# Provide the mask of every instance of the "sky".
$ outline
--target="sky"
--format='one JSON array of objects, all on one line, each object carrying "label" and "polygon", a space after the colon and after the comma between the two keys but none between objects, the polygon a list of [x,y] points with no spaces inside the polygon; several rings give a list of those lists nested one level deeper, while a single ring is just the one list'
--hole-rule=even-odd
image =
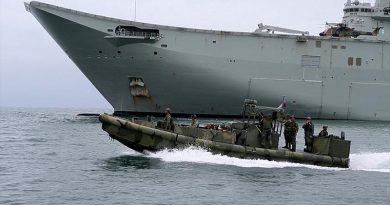
[{"label": "sky", "polygon": [[[30,13],[26,12],[22,0],[0,0],[0,107],[58,107],[81,108],[112,108],[109,104],[72,62],[43,28]],[[156,24],[206,29],[236,31],[254,31],[259,23],[305,31],[309,31],[311,35],[316,35],[325,29],[325,22],[333,23],[340,22],[343,14],[342,10],[346,0],[204,0],[137,0],[135,8],[135,0],[40,0],[43,2],[99,15]]]}]

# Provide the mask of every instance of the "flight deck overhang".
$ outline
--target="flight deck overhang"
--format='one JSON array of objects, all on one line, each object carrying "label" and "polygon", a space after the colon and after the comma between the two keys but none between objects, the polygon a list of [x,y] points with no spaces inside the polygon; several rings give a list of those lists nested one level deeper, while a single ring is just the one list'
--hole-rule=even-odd
[{"label": "flight deck overhang", "polygon": [[[103,20],[108,22],[112,24],[132,26],[140,28],[151,29],[157,29],[161,32],[164,30],[168,30],[175,31],[197,33],[208,34],[236,36],[250,36],[257,37],[274,38],[297,39],[296,35],[264,33],[250,32],[223,31],[200,29],[177,27],[138,22],[107,17],[83,12],[48,4],[35,1],[29,3],[25,3],[26,11],[33,12],[33,7],[39,9],[48,10],[59,12],[62,14],[70,14],[66,16],[81,16],[96,19]],[[328,40],[332,41],[336,40],[332,37],[314,36],[305,35],[305,39],[308,41],[313,40],[324,40],[324,41]],[[120,42],[120,44],[125,41],[128,42],[131,38],[136,39],[133,37],[129,38],[123,38],[109,37],[110,41],[113,39]],[[339,38],[340,40],[347,41],[353,41],[358,40],[353,38]],[[379,42],[376,40],[368,39],[367,41],[374,43]],[[108,37],[112,33],[107,32],[106,32]],[[136,41],[143,40],[141,39],[137,39]],[[146,41],[153,41],[153,39],[149,39],[151,40]],[[296,41],[299,43],[302,41]],[[100,29],[95,28],[96,30]]]}]

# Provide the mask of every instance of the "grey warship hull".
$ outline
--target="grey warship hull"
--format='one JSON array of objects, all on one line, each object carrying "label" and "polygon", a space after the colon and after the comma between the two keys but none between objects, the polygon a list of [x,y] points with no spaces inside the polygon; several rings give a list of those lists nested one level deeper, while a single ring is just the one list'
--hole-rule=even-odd
[{"label": "grey warship hull", "polygon": [[[183,115],[194,113],[198,115],[228,117],[241,115],[241,101],[246,98],[259,99],[262,104],[272,106],[280,103],[284,95],[287,99],[289,112],[301,117],[310,116],[314,118],[327,119],[379,120],[390,121],[390,46],[389,41],[374,38],[360,39],[286,35],[258,33],[218,31],[193,29],[156,25],[109,18],[85,13],[37,2],[26,3],[26,9],[30,11],[77,66],[114,108],[116,113],[149,114],[160,114],[169,106],[174,114]],[[382,21],[384,28],[390,28],[389,23],[385,17]]]}]

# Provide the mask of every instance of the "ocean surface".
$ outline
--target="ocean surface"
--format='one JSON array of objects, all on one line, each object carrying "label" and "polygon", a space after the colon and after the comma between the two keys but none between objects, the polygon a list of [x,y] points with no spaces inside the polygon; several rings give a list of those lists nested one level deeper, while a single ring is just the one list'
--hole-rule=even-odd
[{"label": "ocean surface", "polygon": [[[246,160],[211,154],[203,150],[193,147],[182,150],[167,150],[155,153],[140,154],[127,148],[116,141],[111,141],[107,134],[103,131],[97,118],[75,117],[79,113],[91,112],[96,113],[111,112],[110,110],[66,109],[0,108],[0,204],[386,204],[390,204],[390,123],[380,122],[338,121],[314,121],[317,133],[322,125],[328,125],[330,133],[339,135],[344,130],[348,139],[352,140],[351,155],[351,165],[350,169],[328,168],[299,164],[257,160]],[[302,150],[304,142],[301,129],[297,137],[298,148]],[[189,122],[189,119],[178,119],[182,122]],[[217,120],[207,120],[216,123]]]}]

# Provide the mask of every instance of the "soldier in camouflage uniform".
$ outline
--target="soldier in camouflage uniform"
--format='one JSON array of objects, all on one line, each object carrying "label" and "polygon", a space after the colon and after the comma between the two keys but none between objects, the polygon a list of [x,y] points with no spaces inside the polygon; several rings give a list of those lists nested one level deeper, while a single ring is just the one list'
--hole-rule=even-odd
[{"label": "soldier in camouflage uniform", "polygon": [[287,135],[288,141],[287,147],[283,147],[286,148],[287,148],[294,152],[295,152],[296,148],[296,135],[298,131],[298,125],[295,120],[295,117],[293,116],[291,116],[289,120],[285,123],[285,135]]},{"label": "soldier in camouflage uniform", "polygon": [[260,123],[260,131],[261,129],[263,139],[267,140],[272,148],[272,141],[271,137],[273,124],[272,123],[272,117],[269,115],[268,115],[262,119]]},{"label": "soldier in camouflage uniform", "polygon": [[291,120],[290,127],[291,125],[290,131],[291,129],[291,134],[290,138],[292,147],[291,146],[291,151],[295,152],[296,150],[296,136],[298,132],[299,128],[294,116],[291,116]]},{"label": "soldier in camouflage uniform", "polygon": [[192,120],[191,127],[199,127],[199,122],[196,115],[193,115],[191,116]]},{"label": "soldier in camouflage uniform", "polygon": [[166,108],[166,116],[164,118],[164,124],[163,128],[166,130],[171,130],[171,129],[173,125],[173,120],[170,113],[170,108]]},{"label": "soldier in camouflage uniform", "polygon": [[290,145],[289,132],[288,134],[287,127],[288,129],[290,122],[291,124],[290,115],[286,115],[286,116],[283,122],[284,122],[284,132],[283,132],[285,140],[285,146],[283,148],[289,149]]},{"label": "soldier in camouflage uniform", "polygon": [[327,126],[323,126],[323,130],[321,130],[320,134],[319,132],[319,137],[327,137],[328,135],[327,129],[328,127]]},{"label": "soldier in camouflage uniform", "polygon": [[305,124],[301,127],[304,129],[305,139],[305,145],[306,147],[304,151],[311,152],[312,150],[313,139],[314,131],[314,125],[312,121],[311,117],[307,117]]}]

